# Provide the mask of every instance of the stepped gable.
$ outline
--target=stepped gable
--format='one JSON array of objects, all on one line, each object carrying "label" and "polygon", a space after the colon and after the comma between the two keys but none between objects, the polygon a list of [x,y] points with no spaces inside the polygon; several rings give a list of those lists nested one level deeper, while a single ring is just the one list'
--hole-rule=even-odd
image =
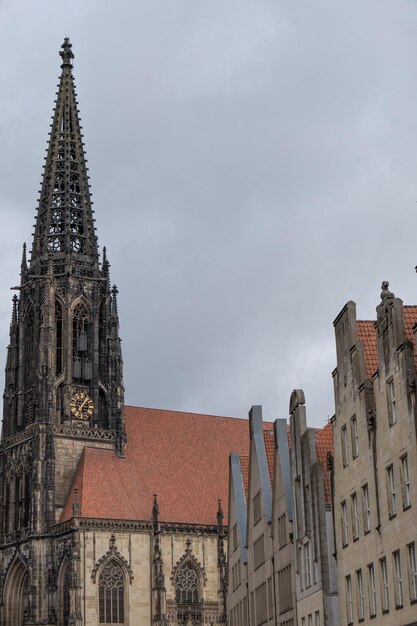
[{"label": "stepped gable", "polygon": [[[249,445],[249,427],[247,419],[241,419],[127,406],[125,412],[127,441],[124,458],[117,457],[112,451],[85,447],[61,519],[65,521],[73,517],[73,507],[76,487],[78,491],[79,515],[83,517],[138,520],[149,520],[154,493],[158,495],[161,521],[182,523],[216,525],[216,504],[219,498],[224,503],[228,502],[228,463],[230,452],[245,454]],[[265,429],[271,430],[273,424],[264,424]],[[225,523],[227,523],[227,511],[225,511]]]},{"label": "stepped gable", "polygon": [[324,490],[326,504],[331,504],[331,484],[330,473],[327,468],[327,455],[329,451],[333,456],[333,433],[332,426],[329,422],[321,429],[316,432],[316,445],[317,457],[323,468]]}]

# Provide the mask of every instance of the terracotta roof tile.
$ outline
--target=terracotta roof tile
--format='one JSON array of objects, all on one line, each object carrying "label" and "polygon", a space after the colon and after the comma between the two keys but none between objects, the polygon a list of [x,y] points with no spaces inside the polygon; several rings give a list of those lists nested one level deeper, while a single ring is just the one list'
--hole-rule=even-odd
[{"label": "terracotta roof tile", "polygon": [[327,453],[329,452],[333,455],[333,431],[332,426],[329,422],[320,430],[316,431],[316,447],[318,460],[322,464],[324,480],[324,490],[326,503],[331,504],[331,483],[330,474],[327,468]]},{"label": "terracotta roof tile", "polygon": [[264,430],[264,438],[266,454],[268,466],[271,486],[273,482],[274,468],[274,459],[275,445],[274,432],[271,430]]},{"label": "terracotta roof tile", "polygon": [[[149,520],[152,507],[152,497],[155,492],[158,496],[161,520],[165,521],[202,524],[216,524],[216,501],[221,498],[227,516],[229,453],[246,454],[249,447],[249,420],[127,406],[125,410],[127,439],[126,458],[119,458],[113,451],[90,448],[85,448],[68,499],[61,517],[62,521],[71,518],[75,486],[79,491],[80,515],[84,517],[141,520]],[[271,430],[272,424],[265,423],[265,430]]]},{"label": "terracotta roof tile", "polygon": [[377,340],[376,329],[376,322],[371,320],[359,320],[356,322],[357,326],[357,332],[359,340],[362,342],[364,349],[364,353],[366,373],[367,378],[371,379],[378,370]]},{"label": "terracotta roof tile", "polygon": [[414,364],[417,372],[417,351],[414,332],[414,328],[417,323],[417,306],[407,306],[406,304],[403,308],[403,312],[405,333],[408,340],[412,343],[413,347],[414,359]]},{"label": "terracotta roof tile", "polygon": [[246,501],[246,503],[248,499],[249,479],[249,456],[247,455],[241,455],[240,458],[241,465],[242,471],[242,476],[245,495]]}]

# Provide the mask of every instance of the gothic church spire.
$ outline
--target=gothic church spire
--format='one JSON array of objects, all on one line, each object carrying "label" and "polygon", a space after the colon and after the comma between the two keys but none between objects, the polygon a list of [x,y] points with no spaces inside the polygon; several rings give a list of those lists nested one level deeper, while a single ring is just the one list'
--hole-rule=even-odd
[{"label": "gothic church spire", "polygon": [[98,275],[98,254],[84,148],[72,69],[73,54],[71,42],[66,38],[61,48],[62,68],[53,117],[36,219],[30,267],[30,273],[44,274],[50,257],[53,261],[55,274],[73,274],[93,277]]}]

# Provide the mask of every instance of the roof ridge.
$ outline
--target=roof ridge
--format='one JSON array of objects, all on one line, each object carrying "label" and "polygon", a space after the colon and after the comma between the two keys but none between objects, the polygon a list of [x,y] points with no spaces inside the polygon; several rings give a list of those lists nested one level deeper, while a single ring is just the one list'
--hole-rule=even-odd
[{"label": "roof ridge", "polygon": [[[129,404],[125,404],[125,408],[140,409],[151,411],[157,411],[161,412],[181,414],[186,415],[190,415],[198,417],[206,417],[222,419],[233,420],[238,420],[246,422],[249,422],[249,418],[245,417],[235,417],[231,416],[219,415],[208,413],[199,413],[191,411],[186,411],[170,409],[166,409],[155,407],[148,407],[137,405]],[[264,424],[273,426],[273,422],[269,421],[265,421]],[[264,430],[270,430],[268,427]]]}]

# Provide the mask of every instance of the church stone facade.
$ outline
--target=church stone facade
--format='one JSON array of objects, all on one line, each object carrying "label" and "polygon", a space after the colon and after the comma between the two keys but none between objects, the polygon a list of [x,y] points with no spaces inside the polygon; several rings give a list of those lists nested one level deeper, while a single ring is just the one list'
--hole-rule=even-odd
[{"label": "church stone facade", "polygon": [[220,501],[227,502],[227,461],[231,450],[244,451],[248,444],[246,421],[124,406],[123,373],[116,287],[111,285],[106,250],[99,254],[72,69],[73,52],[67,38],[61,49],[62,64],[30,255],[23,249],[19,286],[13,299],[5,382],[3,419],[0,452],[0,623],[4,626],[96,626],[101,623],[134,626],[192,624],[218,625],[226,620],[226,535],[227,519]]}]

